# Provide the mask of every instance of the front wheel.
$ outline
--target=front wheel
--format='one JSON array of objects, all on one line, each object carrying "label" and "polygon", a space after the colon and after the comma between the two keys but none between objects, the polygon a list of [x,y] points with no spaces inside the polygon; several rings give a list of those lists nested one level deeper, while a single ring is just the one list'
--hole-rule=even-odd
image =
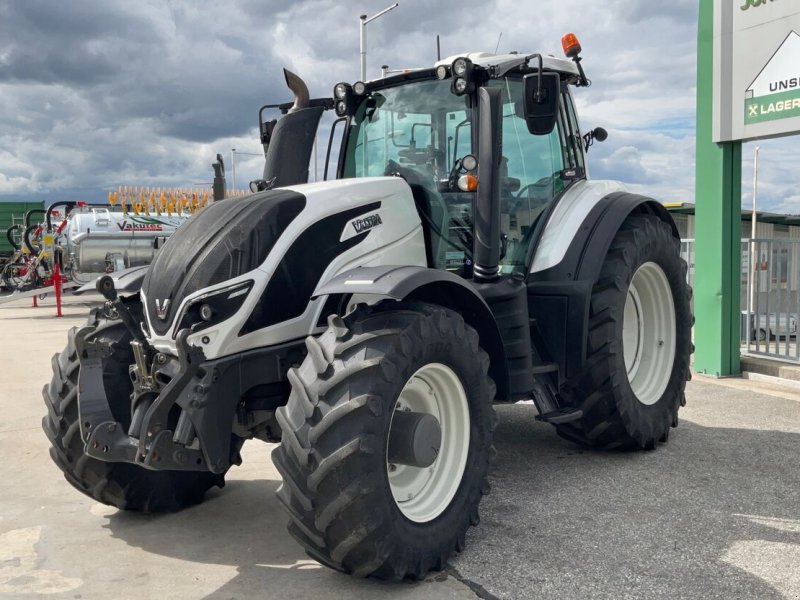
[{"label": "front wheel", "polygon": [[653,215],[632,215],[627,218],[611,243],[597,282],[592,289],[586,359],[584,369],[562,387],[561,396],[566,404],[581,409],[584,415],[580,420],[557,426],[559,435],[579,443],[606,448],[652,448],[660,441],[666,441],[671,427],[677,426],[679,408],[684,402],[685,383],[689,376],[692,316],[690,306],[690,290],[685,280],[686,266],[679,253],[679,244],[669,225]]},{"label": "front wheel", "polygon": [[[50,455],[69,483],[79,491],[99,502],[122,509],[151,513],[175,511],[202,501],[205,493],[211,486],[224,486],[224,476],[205,472],[185,471],[151,471],[134,464],[106,462],[95,459],[86,454],[84,442],[81,438],[78,404],[78,382],[81,358],[78,354],[75,341],[78,328],[69,331],[67,347],[52,358],[53,376],[50,384],[44,386],[43,393],[47,414],[42,421],[42,426],[51,444]],[[130,344],[131,337],[121,321],[94,314],[88,322],[98,328],[88,337],[109,343],[111,353],[103,359],[103,383],[114,417],[127,428],[130,423],[130,398],[132,386],[127,367],[134,361]]]},{"label": "front wheel", "polygon": [[492,446],[494,384],[488,376],[489,358],[479,345],[478,334],[454,311],[430,304],[390,302],[374,307],[360,307],[343,319],[331,316],[327,330],[319,339],[307,338],[308,354],[301,367],[290,372],[292,391],[287,405],[277,411],[284,438],[272,457],[284,480],[277,496],[290,516],[289,531],[313,558],[331,567],[355,575],[394,579],[423,577],[430,569],[442,569],[450,555],[464,547],[467,528],[478,523],[478,504],[488,489],[487,472]]}]

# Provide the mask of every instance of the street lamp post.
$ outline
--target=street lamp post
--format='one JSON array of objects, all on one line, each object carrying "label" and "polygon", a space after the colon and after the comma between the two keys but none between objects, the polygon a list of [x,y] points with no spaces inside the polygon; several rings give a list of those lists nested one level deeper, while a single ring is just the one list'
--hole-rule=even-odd
[{"label": "street lamp post", "polygon": [[[756,319],[753,315],[758,283],[756,277],[759,275],[757,271],[758,262],[756,236],[757,234],[757,204],[758,182],[759,153],[760,147],[756,146],[754,156],[753,202],[752,206],[751,225],[750,262],[750,287],[748,301],[749,306],[748,315],[748,319]],[[758,328],[754,324],[748,328],[754,331],[758,331]]]},{"label": "street lamp post", "polygon": [[366,29],[366,25],[372,21],[382,16],[397,7],[400,3],[395,3],[371,17],[364,15],[359,15],[360,25],[360,81],[366,81],[366,56],[367,52]]},{"label": "street lamp post", "polygon": [[236,180],[235,159],[235,155],[236,149],[232,147],[231,152],[231,158],[232,180],[232,189],[235,193],[236,187]]}]

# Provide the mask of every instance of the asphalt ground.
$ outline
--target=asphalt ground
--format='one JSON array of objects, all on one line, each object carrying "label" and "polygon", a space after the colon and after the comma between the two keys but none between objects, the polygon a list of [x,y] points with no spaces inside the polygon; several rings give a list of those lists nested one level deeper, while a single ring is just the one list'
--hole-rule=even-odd
[{"label": "asphalt ground", "polygon": [[255,441],[244,445],[244,463],[230,472],[226,489],[211,492],[206,503],[174,515],[146,516],[122,512],[99,504],[72,489],[48,457],[48,443],[39,425],[44,412],[40,389],[50,378],[50,356],[64,346],[68,327],[84,322],[91,299],[73,297],[66,300],[65,317],[56,320],[51,298],[33,310],[28,299],[0,306],[0,478],[0,598],[117,598],[398,598],[403,599],[538,598],[800,598],[800,391],[751,381],[696,379],[687,386],[688,404],[668,443],[649,453],[590,452],[558,438],[551,427],[534,421],[534,407],[525,404],[497,408],[500,419],[496,435],[498,459],[491,472],[492,492],[481,505],[482,523],[470,531],[466,551],[454,558],[445,573],[432,573],[425,582],[392,584],[354,579],[323,568],[307,558],[285,531],[285,517],[273,494],[281,481],[269,458],[270,446]]}]

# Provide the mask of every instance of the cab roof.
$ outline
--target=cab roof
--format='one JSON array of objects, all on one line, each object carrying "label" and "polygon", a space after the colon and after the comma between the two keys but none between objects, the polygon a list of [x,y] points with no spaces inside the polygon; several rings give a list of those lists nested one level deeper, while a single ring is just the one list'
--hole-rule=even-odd
[{"label": "cab roof", "polygon": [[[485,68],[492,67],[510,67],[521,63],[527,55],[518,53],[500,54],[495,54],[484,52],[471,52],[473,53],[456,54],[443,59],[435,63],[434,68],[440,65],[450,66],[456,58],[463,57],[467,58],[474,64]],[[573,61],[555,57],[556,56],[543,55],[543,69],[573,75],[579,75],[578,69]],[[538,60],[532,59],[530,63],[533,67],[537,66]]]}]

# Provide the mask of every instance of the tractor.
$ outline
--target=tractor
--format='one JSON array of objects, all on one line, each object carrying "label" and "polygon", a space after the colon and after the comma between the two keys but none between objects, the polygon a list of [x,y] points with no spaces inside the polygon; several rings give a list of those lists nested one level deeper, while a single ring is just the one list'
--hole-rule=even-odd
[{"label": "tractor", "polygon": [[[660,202],[628,192],[620,182],[589,180],[586,155],[590,145],[607,137],[602,128],[581,132],[571,89],[588,86],[576,36],[564,37],[565,59],[537,54],[463,54],[372,81],[335,84],[332,98],[311,99],[301,78],[286,71],[286,81],[295,96],[277,120],[258,119],[266,156],[263,178],[251,183],[252,196],[213,202],[174,233],[147,268],[97,280],[106,303],[93,311],[86,326],[71,330],[65,350],[53,357],[53,379],[43,390],[48,412],[43,421],[53,458],[73,487],[100,502],[136,512],[172,511],[200,502],[209,488],[223,485],[228,468],[241,462],[241,444],[254,438],[277,444],[271,456],[283,480],[276,495],[288,514],[290,534],[320,563],[349,574],[395,580],[421,577],[464,548],[467,529],[479,523],[479,503],[490,488],[487,476],[493,457],[494,404],[533,400],[539,420],[552,424],[560,436],[577,444],[619,451],[656,448],[676,426],[690,369],[690,291],[675,224]],[[339,148],[332,178],[308,184],[311,149],[326,110],[337,114],[327,145]]]}]

